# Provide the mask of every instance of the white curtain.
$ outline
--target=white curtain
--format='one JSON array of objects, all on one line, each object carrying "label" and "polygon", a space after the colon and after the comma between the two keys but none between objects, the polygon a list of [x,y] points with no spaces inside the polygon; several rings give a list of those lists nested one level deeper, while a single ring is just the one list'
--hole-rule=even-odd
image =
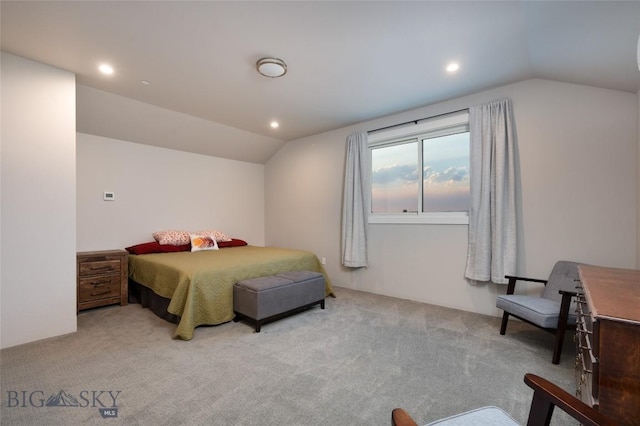
[{"label": "white curtain", "polygon": [[346,160],[342,223],[342,264],[347,267],[367,267],[367,228],[370,199],[370,188],[369,179],[370,171],[367,141],[367,133],[354,133],[347,138],[347,156]]},{"label": "white curtain", "polygon": [[469,215],[469,231],[467,259],[465,277],[475,281],[489,281],[502,284],[506,283],[505,274],[515,275],[517,243],[516,238],[515,169],[515,135],[511,101],[506,99],[470,108],[470,179],[471,197]]}]

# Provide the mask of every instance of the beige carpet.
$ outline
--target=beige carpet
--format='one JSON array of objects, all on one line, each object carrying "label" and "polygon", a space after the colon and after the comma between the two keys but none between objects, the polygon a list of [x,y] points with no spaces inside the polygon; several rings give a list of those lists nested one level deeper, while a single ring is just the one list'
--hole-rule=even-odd
[{"label": "beige carpet", "polygon": [[[337,288],[337,298],[327,299],[326,310],[316,308],[264,326],[261,333],[255,334],[251,325],[241,322],[198,328],[192,341],[171,340],[174,325],[163,321],[139,305],[115,306],[85,311],[78,316],[78,333],[6,349],[1,351],[2,425],[117,425],[389,425],[392,407],[403,406],[422,424],[462,411],[486,405],[499,405],[520,422],[526,421],[532,392],[521,380],[526,372],[536,373],[572,392],[574,350],[568,336],[560,366],[550,363],[554,336],[513,320],[505,337],[498,334],[500,319],[403,300]],[[553,424],[573,424],[561,413],[555,415]]]}]

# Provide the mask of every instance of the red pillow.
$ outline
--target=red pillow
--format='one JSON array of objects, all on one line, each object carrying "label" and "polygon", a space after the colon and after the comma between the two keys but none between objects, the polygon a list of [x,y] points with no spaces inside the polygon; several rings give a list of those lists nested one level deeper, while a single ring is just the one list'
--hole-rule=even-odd
[{"label": "red pillow", "polygon": [[245,246],[249,244],[245,241],[240,239],[233,239],[230,241],[225,241],[227,242],[222,241],[218,242],[218,247],[220,248]]},{"label": "red pillow", "polygon": [[191,249],[190,244],[181,245],[177,246],[173,245],[162,245],[155,241],[152,242],[144,243],[125,248],[125,250],[131,254],[137,255],[157,253],[172,252],[190,251]]}]

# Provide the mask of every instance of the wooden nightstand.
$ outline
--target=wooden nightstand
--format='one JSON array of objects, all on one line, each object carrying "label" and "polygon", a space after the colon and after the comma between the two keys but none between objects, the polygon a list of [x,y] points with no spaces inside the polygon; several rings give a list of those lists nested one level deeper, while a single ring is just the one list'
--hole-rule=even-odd
[{"label": "wooden nightstand", "polygon": [[128,298],[128,253],[123,250],[108,250],[104,251],[77,252],[77,311],[81,310],[118,303],[123,306],[127,304]]}]

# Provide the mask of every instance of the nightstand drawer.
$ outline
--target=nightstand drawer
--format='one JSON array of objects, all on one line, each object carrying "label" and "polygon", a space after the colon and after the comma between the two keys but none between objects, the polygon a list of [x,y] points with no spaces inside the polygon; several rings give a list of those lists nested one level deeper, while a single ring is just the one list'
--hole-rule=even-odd
[{"label": "nightstand drawer", "polygon": [[119,274],[121,269],[121,262],[118,258],[118,260],[91,261],[87,261],[79,263],[79,275],[82,277],[94,275],[115,274]]},{"label": "nightstand drawer", "polygon": [[79,293],[80,299],[84,302],[114,297],[119,297],[121,293],[121,282],[120,275],[112,275],[110,276],[100,276],[85,278],[81,278],[79,281]]}]

